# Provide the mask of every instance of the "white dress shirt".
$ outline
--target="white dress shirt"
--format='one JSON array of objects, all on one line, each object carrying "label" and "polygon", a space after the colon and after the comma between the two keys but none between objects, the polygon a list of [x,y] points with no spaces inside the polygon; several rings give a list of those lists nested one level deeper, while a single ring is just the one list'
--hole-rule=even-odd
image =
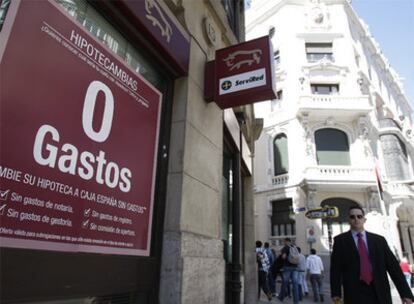
[{"label": "white dress shirt", "polygon": [[312,254],[308,256],[306,262],[306,267],[310,274],[318,274],[320,275],[324,270],[323,264],[321,259],[319,256]]},{"label": "white dress shirt", "polygon": [[[360,233],[354,230],[351,230],[352,235],[357,249],[358,249],[358,233]],[[369,252],[368,247],[367,239],[365,230],[361,232],[360,232],[362,236],[362,238],[366,246],[367,250],[367,252]]]}]

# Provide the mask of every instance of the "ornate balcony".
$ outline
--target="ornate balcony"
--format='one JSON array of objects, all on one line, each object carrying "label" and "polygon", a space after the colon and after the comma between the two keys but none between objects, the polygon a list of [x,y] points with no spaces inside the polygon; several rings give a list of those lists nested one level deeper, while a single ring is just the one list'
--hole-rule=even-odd
[{"label": "ornate balcony", "polygon": [[385,190],[391,195],[395,197],[396,196],[404,198],[414,198],[414,188],[411,184],[412,184],[412,180],[410,184],[405,183],[398,183],[390,182],[385,185]]},{"label": "ornate balcony", "polygon": [[308,113],[310,118],[319,119],[324,119],[334,115],[337,117],[353,119],[367,114],[372,110],[372,106],[370,105],[368,96],[347,97],[339,95],[308,95],[299,97],[298,113]]},{"label": "ornate balcony", "polygon": [[305,173],[305,182],[310,185],[314,185],[321,189],[339,189],[337,188],[346,189],[346,188],[353,189],[361,189],[376,185],[376,177],[373,168],[345,166],[316,166],[306,168]]},{"label": "ornate balcony", "polygon": [[274,176],[272,179],[272,185],[275,187],[283,187],[287,185],[289,181],[289,174],[284,174],[282,175]]}]

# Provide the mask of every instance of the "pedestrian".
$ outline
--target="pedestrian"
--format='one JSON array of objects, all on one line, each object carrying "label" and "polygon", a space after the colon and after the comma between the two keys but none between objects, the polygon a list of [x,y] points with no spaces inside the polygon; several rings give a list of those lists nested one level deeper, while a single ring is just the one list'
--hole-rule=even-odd
[{"label": "pedestrian", "polygon": [[405,257],[403,257],[400,263],[400,267],[405,277],[409,287],[411,288],[411,273],[412,271],[411,266],[408,262],[407,258]]},{"label": "pedestrian", "polygon": [[270,247],[270,244],[267,242],[264,243],[264,248],[269,260],[270,265],[267,277],[270,291],[272,294],[272,296],[276,296],[276,290],[274,278],[272,272],[273,265],[275,261],[275,257]]},{"label": "pedestrian", "polygon": [[268,278],[268,273],[270,266],[269,260],[264,248],[262,246],[262,242],[260,241],[256,241],[256,258],[258,266],[258,297],[260,300],[260,294],[262,289],[270,302],[272,298],[272,295],[269,289],[268,281],[267,276]]},{"label": "pedestrian", "polygon": [[324,298],[322,286],[323,284],[324,271],[324,267],[322,261],[320,257],[316,255],[316,250],[311,248],[310,253],[312,253],[308,257],[306,261],[306,267],[311,284],[313,293],[314,302],[318,302],[319,299],[321,303],[324,302]]},{"label": "pedestrian", "polygon": [[301,252],[301,248],[297,246],[297,249],[299,253],[298,273],[298,292],[299,300],[302,301],[303,297],[308,294],[308,288],[306,280],[306,258]]},{"label": "pedestrian", "polygon": [[348,219],[351,230],[335,237],[334,242],[330,268],[331,293],[334,302],[342,299],[341,287],[343,286],[345,304],[392,304],[390,288],[387,273],[390,275],[402,299],[402,303],[407,304],[411,304],[413,299],[413,295],[409,287],[407,286],[405,278],[394,255],[391,251],[384,237],[364,230],[364,225],[366,221],[364,210],[359,206],[352,206],[348,212]]},{"label": "pedestrian", "polygon": [[285,238],[284,241],[285,246],[282,249],[282,258],[283,262],[282,273],[282,285],[280,295],[277,297],[281,302],[287,294],[287,289],[290,279],[292,283],[293,295],[293,300],[294,304],[298,304],[298,273],[299,253],[297,249],[291,242],[291,238]]},{"label": "pedestrian", "polygon": [[[282,253],[280,252],[276,257],[275,261],[272,268],[272,273],[275,284],[275,289],[276,291],[277,281],[277,277],[280,276],[280,282],[284,281],[283,280],[283,278],[281,270],[283,266],[283,264]],[[280,291],[279,294],[281,293]],[[281,284],[282,286],[282,283]]]}]

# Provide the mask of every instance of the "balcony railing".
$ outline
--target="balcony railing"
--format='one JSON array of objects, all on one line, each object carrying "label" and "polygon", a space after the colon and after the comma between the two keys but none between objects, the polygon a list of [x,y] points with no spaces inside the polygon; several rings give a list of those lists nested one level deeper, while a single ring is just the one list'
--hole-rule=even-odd
[{"label": "balcony railing", "polygon": [[308,182],[322,183],[326,184],[333,183],[360,184],[361,185],[374,184],[376,180],[375,178],[375,174],[372,168],[357,167],[347,166],[316,166],[306,168],[305,177]]},{"label": "balcony railing", "polygon": [[311,115],[322,116],[331,116],[334,110],[335,112],[335,116],[353,116],[357,117],[361,115],[365,115],[371,111],[372,107],[369,103],[368,96],[361,96],[351,97],[339,95],[315,95],[311,95],[301,96],[299,101],[298,110],[300,112],[307,112]]},{"label": "balcony railing", "polygon": [[405,196],[414,197],[414,190],[413,186],[403,183],[387,183],[385,186],[385,190],[394,196]]},{"label": "balcony railing", "polygon": [[323,60],[333,62],[335,61],[334,58],[333,54],[327,53],[309,53],[308,52],[307,57],[308,62],[317,62],[321,60]]},{"label": "balcony railing", "polygon": [[272,185],[275,186],[283,186],[287,184],[288,184],[289,180],[289,174],[285,174],[281,175],[275,176],[272,178]]}]

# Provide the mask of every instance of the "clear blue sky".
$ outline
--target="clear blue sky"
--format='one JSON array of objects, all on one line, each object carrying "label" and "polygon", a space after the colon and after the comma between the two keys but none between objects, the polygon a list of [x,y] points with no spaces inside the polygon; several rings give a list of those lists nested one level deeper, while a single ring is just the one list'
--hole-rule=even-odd
[{"label": "clear blue sky", "polygon": [[369,27],[371,34],[379,44],[383,53],[396,72],[403,78],[404,89],[406,96],[414,111],[414,0],[352,0],[352,6],[361,19],[362,18]]}]

